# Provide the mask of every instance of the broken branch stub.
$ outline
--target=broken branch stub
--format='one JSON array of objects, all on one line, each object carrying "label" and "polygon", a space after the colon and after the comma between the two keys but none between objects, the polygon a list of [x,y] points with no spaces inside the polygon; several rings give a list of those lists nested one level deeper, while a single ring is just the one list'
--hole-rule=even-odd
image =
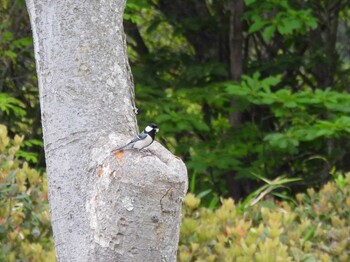
[{"label": "broken branch stub", "polygon": [[87,204],[90,220],[90,226],[93,232],[92,241],[95,246],[95,252],[104,254],[111,253],[111,258],[116,256],[122,261],[176,261],[176,254],[181,222],[181,213],[182,203],[186,193],[188,184],[187,179],[187,170],[182,160],[174,156],[162,146],[156,142],[147,150],[124,150],[113,153],[101,163],[96,173],[96,182],[91,199]]}]

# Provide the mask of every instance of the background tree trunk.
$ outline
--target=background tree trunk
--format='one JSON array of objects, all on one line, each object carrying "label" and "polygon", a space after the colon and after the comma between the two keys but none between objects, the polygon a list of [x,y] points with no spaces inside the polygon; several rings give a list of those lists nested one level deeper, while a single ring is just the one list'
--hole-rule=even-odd
[{"label": "background tree trunk", "polygon": [[[243,0],[232,0],[229,2],[230,18],[230,28],[229,32],[230,52],[230,79],[235,82],[240,82],[243,72],[243,22],[244,4]],[[249,181],[237,180],[235,179],[236,175],[236,171],[231,171],[226,174],[229,194],[232,197],[238,202],[245,194],[244,193],[245,186]],[[236,110],[230,114],[229,119],[230,126],[234,129],[238,129],[242,122],[242,112],[238,110],[239,107],[235,98],[233,98],[230,103],[231,108]]]},{"label": "background tree trunk", "polygon": [[181,204],[187,188],[187,180],[186,169],[182,161],[176,158],[160,145],[155,142],[150,148],[150,152],[125,151],[111,156],[111,150],[123,144],[138,132],[134,110],[133,84],[127,58],[122,21],[125,1],[119,0],[93,1],[83,2],[70,0],[64,1],[26,0],[31,20],[39,85],[46,160],[49,183],[49,195],[51,214],[57,257],[59,261],[175,261],[181,217]]}]

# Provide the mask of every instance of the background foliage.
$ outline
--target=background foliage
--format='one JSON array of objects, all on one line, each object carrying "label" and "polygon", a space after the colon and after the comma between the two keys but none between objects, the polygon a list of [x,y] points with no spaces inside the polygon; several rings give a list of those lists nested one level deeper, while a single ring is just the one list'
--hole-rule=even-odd
[{"label": "background foliage", "polygon": [[0,261],[55,261],[55,254],[53,248],[53,242],[50,221],[47,194],[47,185],[46,176],[44,176],[34,169],[30,168],[27,162],[20,161],[15,155],[23,142],[23,137],[17,135],[12,139],[8,138],[6,126],[0,124]]},{"label": "background foliage", "polygon": [[16,153],[32,163],[36,164],[38,168],[44,167],[44,159],[42,147],[42,138],[38,92],[37,82],[30,24],[29,19],[24,0],[18,0],[12,1],[4,0],[0,0],[0,123],[8,127],[10,134],[21,134],[26,136],[26,140],[21,149]]},{"label": "background foliage", "polygon": [[333,169],[348,170],[350,121],[349,114],[349,48],[347,43],[349,34],[349,1],[284,1],[266,0],[262,1],[246,0],[242,6],[235,4],[244,1],[143,1],[128,1],[125,19],[126,31],[128,35],[132,66],[135,78],[141,126],[154,119],[161,127],[160,141],[185,160],[189,169],[192,192],[209,194],[202,201],[207,204],[223,195],[233,197],[237,200],[245,196],[260,185],[254,174],[271,179],[284,175],[291,178],[302,177],[302,181],[291,186],[294,192],[303,191],[308,186],[318,187],[330,179],[329,173]]},{"label": "background foliage", "polygon": [[[207,194],[202,202],[208,206],[212,201],[218,202],[220,196],[230,196],[237,200],[243,198],[262,184],[255,175],[271,179],[281,176],[292,178],[302,177],[302,180],[292,185],[293,192],[303,191],[309,186],[319,187],[330,179],[329,173],[332,169],[348,170],[350,121],[349,110],[349,48],[348,44],[349,28],[349,2],[344,0],[333,1],[325,0],[291,1],[261,0],[232,1],[228,0],[199,1],[128,0],[124,18],[125,30],[128,37],[129,55],[135,80],[140,129],[150,121],[156,121],[162,129],[159,138],[164,145],[183,158],[188,167],[191,181],[191,192]],[[45,167],[42,149],[39,104],[29,20],[26,12],[24,0],[11,1],[0,0],[0,64],[0,121],[7,126],[11,135],[22,134],[26,136],[25,143],[17,154],[40,169]]]}]

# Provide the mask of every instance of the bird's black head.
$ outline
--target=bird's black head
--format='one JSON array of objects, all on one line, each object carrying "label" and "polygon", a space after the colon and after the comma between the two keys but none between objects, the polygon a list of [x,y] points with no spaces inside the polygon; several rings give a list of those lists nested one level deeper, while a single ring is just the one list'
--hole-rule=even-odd
[{"label": "bird's black head", "polygon": [[144,132],[150,135],[154,140],[155,135],[159,130],[156,124],[155,123],[151,123],[145,128]]}]

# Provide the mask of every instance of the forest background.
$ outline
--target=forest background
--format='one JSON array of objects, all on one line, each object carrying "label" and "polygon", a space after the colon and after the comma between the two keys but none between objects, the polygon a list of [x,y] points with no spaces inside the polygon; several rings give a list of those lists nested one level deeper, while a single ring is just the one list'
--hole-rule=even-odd
[{"label": "forest background", "polygon": [[[259,1],[201,0],[188,1],[142,0],[127,0],[124,23],[128,46],[128,53],[134,78],[139,125],[141,129],[150,122],[155,122],[161,127],[157,140],[186,162],[190,183],[189,218],[195,214],[193,210],[202,206],[214,211],[221,205],[220,198],[232,197],[237,204],[272,191],[276,201],[285,200],[292,205],[297,203],[298,193],[308,192],[309,204],[313,208],[311,188],[317,191],[330,181],[343,194],[334,201],[345,203],[344,217],[350,211],[349,188],[344,194],[343,189],[350,185],[349,178],[344,173],[350,169],[350,139],[350,40],[350,2],[343,0],[263,0]],[[25,220],[23,237],[28,236],[28,243],[37,242],[37,237],[44,241],[38,247],[42,252],[52,245],[47,207],[47,190],[43,173],[45,169],[37,83],[30,25],[24,0],[0,0],[0,148],[1,174],[0,178],[1,208],[0,235],[2,254],[8,254],[14,248],[26,249],[16,242],[22,224]],[[200,239],[193,226],[183,233],[181,253],[184,261],[195,257],[199,247],[188,244],[196,241],[210,250],[209,239]],[[300,230],[304,240],[311,241],[318,227],[314,225],[313,231]],[[327,236],[328,241],[349,239],[347,235],[341,238]],[[349,240],[341,250],[350,250]],[[308,216],[306,207],[299,213]],[[333,226],[329,217],[324,221]],[[349,228],[349,221],[341,225]],[[257,223],[264,218],[261,214]]]}]

